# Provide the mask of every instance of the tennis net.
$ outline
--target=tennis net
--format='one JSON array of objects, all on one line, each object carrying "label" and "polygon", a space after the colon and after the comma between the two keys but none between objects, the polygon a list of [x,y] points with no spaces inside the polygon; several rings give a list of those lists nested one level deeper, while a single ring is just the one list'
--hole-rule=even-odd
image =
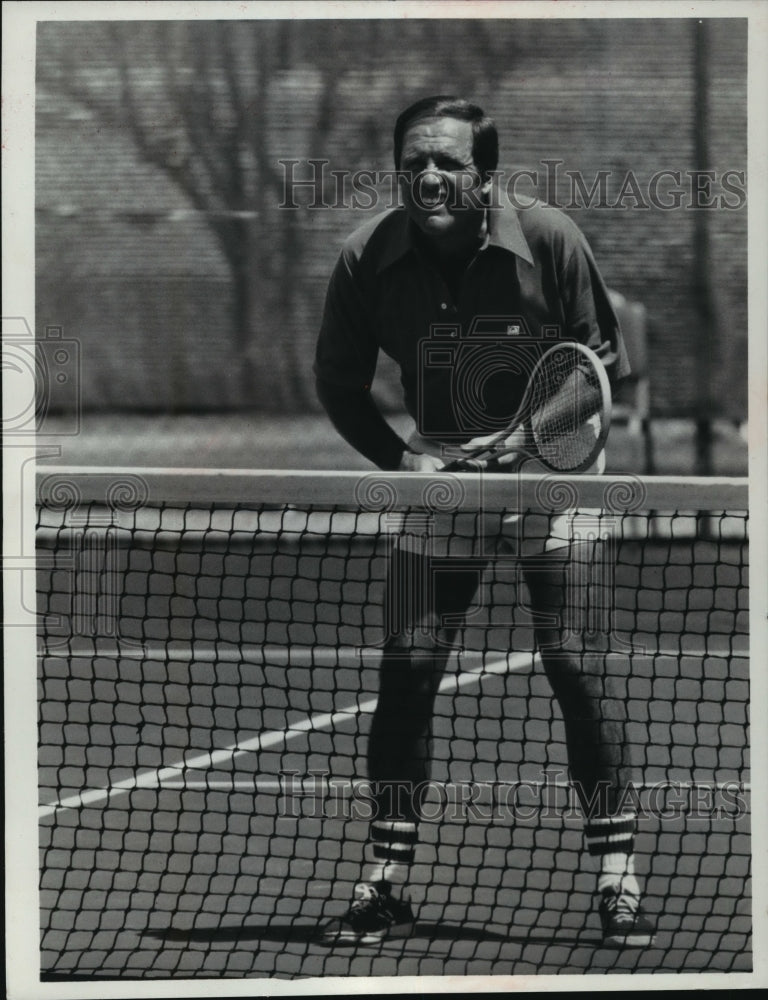
[{"label": "tennis net", "polygon": [[[37,573],[39,654],[41,947],[43,978],[263,977],[738,971],[751,969],[747,487],[745,481],[618,477],[447,476],[68,469],[42,466],[38,475]],[[432,769],[411,885],[419,917],[413,937],[370,948],[330,950],[314,942],[318,922],[343,912],[359,876],[370,815],[364,749],[377,693],[381,645],[389,626],[384,595],[393,542],[406,534],[444,566],[477,569],[478,588],[435,703]],[[575,529],[587,537],[605,539],[612,553],[601,569],[612,596],[605,607],[592,608],[584,626],[610,635],[610,656],[620,667],[639,772],[631,792],[640,818],[635,852],[647,910],[658,923],[656,944],[644,950],[602,950],[594,905],[597,864],[583,849],[583,819],[569,782],[562,718],[534,650],[533,622],[515,546]],[[491,551],[487,543],[506,530],[514,543]]]}]

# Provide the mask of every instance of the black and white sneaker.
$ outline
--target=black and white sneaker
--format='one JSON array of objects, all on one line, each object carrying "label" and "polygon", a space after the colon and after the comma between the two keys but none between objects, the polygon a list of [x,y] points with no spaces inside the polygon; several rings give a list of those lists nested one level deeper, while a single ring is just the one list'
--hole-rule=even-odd
[{"label": "black and white sneaker", "polygon": [[412,931],[414,924],[414,915],[409,903],[393,897],[387,882],[374,883],[359,883],[353,892],[355,897],[348,911],[343,917],[332,920],[321,929],[317,939],[318,943],[330,946],[339,945],[374,944],[385,938],[407,937]]},{"label": "black and white sneaker", "polygon": [[602,894],[599,911],[603,932],[603,946],[612,948],[635,947],[645,947],[653,944],[655,937],[655,927],[642,910],[639,899],[635,894],[623,890],[617,885],[605,890]]}]

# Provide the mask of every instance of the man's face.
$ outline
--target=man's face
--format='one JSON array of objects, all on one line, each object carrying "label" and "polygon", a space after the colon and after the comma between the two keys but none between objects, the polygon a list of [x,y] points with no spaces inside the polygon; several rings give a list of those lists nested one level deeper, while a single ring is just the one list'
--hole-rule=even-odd
[{"label": "man's face", "polygon": [[471,123],[453,118],[440,117],[421,119],[410,125],[404,136],[399,169],[403,172],[400,182],[405,206],[410,218],[439,251],[450,253],[470,248],[477,238],[484,216],[482,198],[490,188],[490,180],[483,185],[472,156],[473,136]]}]

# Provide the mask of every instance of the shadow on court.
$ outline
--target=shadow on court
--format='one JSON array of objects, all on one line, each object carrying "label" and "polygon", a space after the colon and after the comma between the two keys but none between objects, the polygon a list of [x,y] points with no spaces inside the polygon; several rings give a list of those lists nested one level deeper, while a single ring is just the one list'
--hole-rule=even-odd
[{"label": "shadow on court", "polygon": [[[281,924],[245,925],[213,928],[175,929],[152,933],[144,936],[164,941],[208,942],[225,941],[266,941],[288,943],[317,943],[319,923],[315,922],[303,924]],[[531,936],[508,936],[480,928],[466,928],[418,921],[409,939],[391,939],[402,948],[404,942],[418,938],[448,941],[468,941],[531,942]],[[537,943],[548,943],[554,939],[536,937]],[[558,937],[558,943],[576,943],[576,939],[565,941]],[[339,945],[340,949],[349,946]]]}]

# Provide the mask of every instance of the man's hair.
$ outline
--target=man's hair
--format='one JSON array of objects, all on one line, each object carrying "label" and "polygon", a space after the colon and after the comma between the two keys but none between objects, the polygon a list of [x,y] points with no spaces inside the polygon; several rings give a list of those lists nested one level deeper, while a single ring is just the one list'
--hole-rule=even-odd
[{"label": "man's hair", "polygon": [[473,130],[473,161],[485,181],[488,174],[496,169],[498,162],[498,134],[494,121],[484,113],[483,109],[467,100],[451,95],[438,95],[419,100],[403,111],[396,121],[394,132],[394,154],[395,166],[399,171],[404,136],[407,130],[414,122],[425,118],[448,117],[470,122]]}]

